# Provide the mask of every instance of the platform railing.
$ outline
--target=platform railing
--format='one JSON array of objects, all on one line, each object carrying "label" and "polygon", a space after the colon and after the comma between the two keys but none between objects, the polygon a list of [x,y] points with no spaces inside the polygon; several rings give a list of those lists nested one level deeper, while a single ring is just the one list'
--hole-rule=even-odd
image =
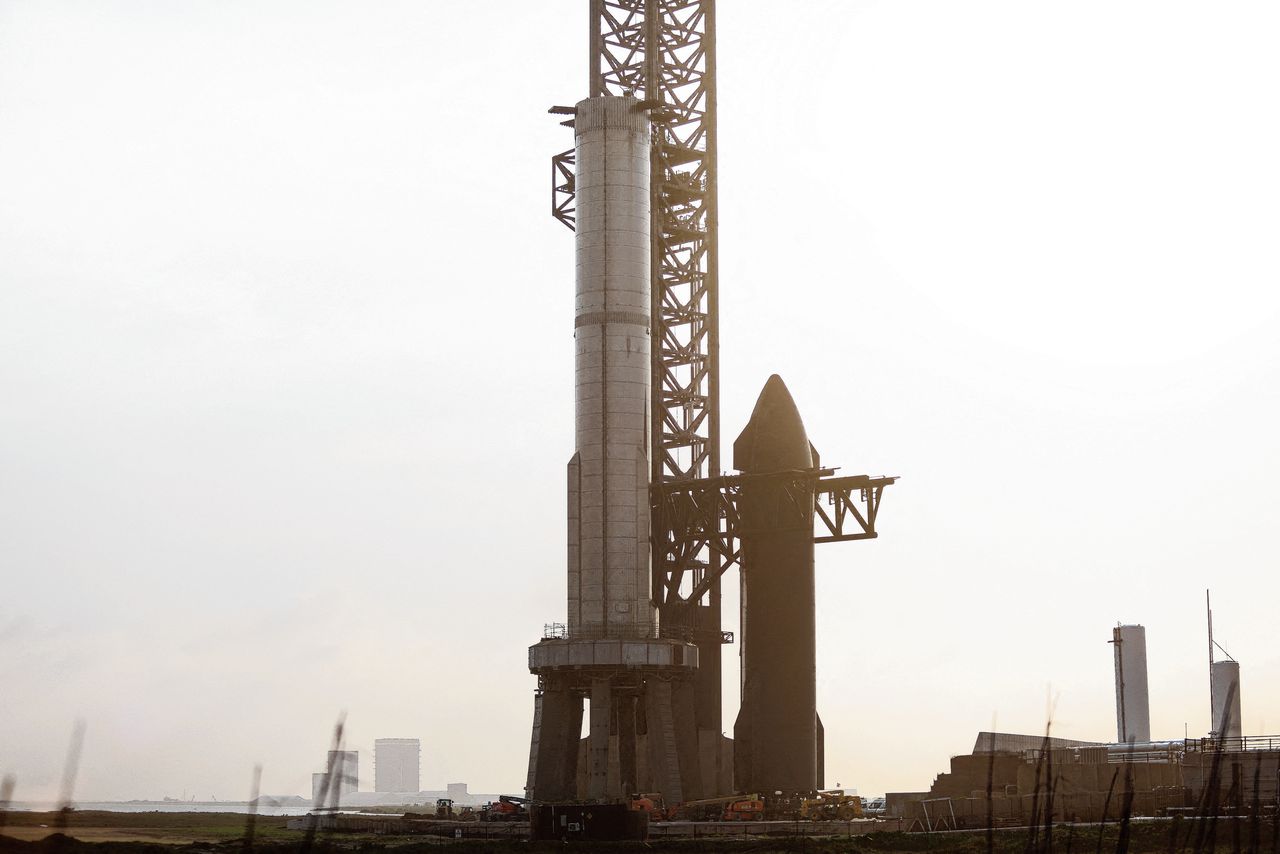
[{"label": "platform railing", "polygon": [[585,640],[613,639],[636,640],[662,639],[682,641],[688,643],[709,643],[731,644],[734,640],[733,632],[670,623],[660,624],[657,620],[634,624],[621,624],[585,623],[572,633],[564,622],[544,623],[542,640],[580,639]]},{"label": "platform railing", "polygon": [[1280,751],[1280,736],[1264,736],[1214,737],[1208,737],[1197,739],[1186,739],[1184,743],[1186,752],[1210,753],[1215,752]]}]

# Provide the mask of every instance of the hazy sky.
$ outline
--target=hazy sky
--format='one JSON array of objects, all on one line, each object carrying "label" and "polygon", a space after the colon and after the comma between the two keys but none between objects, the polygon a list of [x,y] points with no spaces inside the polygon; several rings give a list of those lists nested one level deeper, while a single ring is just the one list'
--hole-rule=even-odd
[{"label": "hazy sky", "polygon": [[[19,798],[54,797],[74,719],[87,721],[81,797],[246,796],[255,761],[269,793],[307,793],[341,709],[369,787],[375,737],[421,737],[424,788],[465,780],[478,792],[522,790],[534,693],[524,649],[564,613],[564,466],[572,452],[572,235],[549,216],[549,157],[572,141],[545,109],[585,95],[586,6],[577,0],[418,2],[0,1],[0,771],[17,774]],[[1280,464],[1280,112],[1280,8],[1271,2],[721,2],[719,6],[723,435],[731,443],[770,372],[786,378],[823,460],[848,472],[901,475],[885,497],[878,541],[818,547],[819,708],[826,726],[828,779],[871,793],[922,788],[984,728],[1041,732],[1051,702],[1060,736],[1114,738],[1111,628],[1119,620],[1147,625],[1154,734],[1172,738],[1209,729],[1203,591],[1213,587],[1218,638],[1241,663],[1245,733],[1280,731],[1280,658],[1275,631]],[[726,660],[726,729],[736,713],[736,646]]]}]

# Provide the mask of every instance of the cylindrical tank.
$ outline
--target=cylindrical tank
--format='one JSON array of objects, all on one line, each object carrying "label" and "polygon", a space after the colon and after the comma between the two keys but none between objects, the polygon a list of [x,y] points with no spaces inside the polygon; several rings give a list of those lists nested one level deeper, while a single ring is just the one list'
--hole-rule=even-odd
[{"label": "cylindrical tank", "polygon": [[808,792],[817,788],[817,751],[815,602],[812,497],[796,494],[796,478],[787,478],[785,473],[814,468],[811,447],[792,397],[781,379],[773,374],[766,383],[746,428],[734,443],[734,464],[746,477],[740,495],[742,554],[742,642],[743,672],[742,705],[735,726],[735,788],[748,792]]},{"label": "cylindrical tank", "polygon": [[[579,101],[574,112],[576,151],[575,452],[568,466],[567,633],[553,629],[529,649],[529,668],[539,676],[527,778],[528,795],[541,801],[620,798],[636,791],[638,710],[643,710],[651,788],[672,803],[699,798],[697,731],[690,684],[698,666],[698,645],[681,640],[657,637],[650,597],[650,401],[651,389],[650,294],[650,127],[644,103],[630,97],[603,96]],[[591,697],[590,733],[587,742],[584,790],[577,785],[584,692]]]},{"label": "cylindrical tank", "polygon": [[578,102],[575,120],[576,160],[576,301],[575,318],[576,452],[569,466],[568,625],[570,637],[635,637],[648,635],[653,622],[650,594],[649,496],[650,302],[650,123],[639,101],[630,97],[600,96]]},{"label": "cylindrical tank", "polygon": [[1122,743],[1151,741],[1145,630],[1142,625],[1122,625],[1113,629],[1115,672],[1117,728],[1117,741]]},{"label": "cylindrical tank", "polygon": [[1238,738],[1242,735],[1239,663],[1233,660],[1214,662],[1211,666],[1211,705],[1213,717],[1211,723],[1212,735],[1225,738]]}]

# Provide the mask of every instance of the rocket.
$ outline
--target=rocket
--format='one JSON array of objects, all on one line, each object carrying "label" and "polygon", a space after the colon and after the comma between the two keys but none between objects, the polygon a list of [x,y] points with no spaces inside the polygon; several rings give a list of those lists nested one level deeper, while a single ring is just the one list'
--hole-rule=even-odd
[{"label": "rocket", "polygon": [[[567,467],[567,620],[560,628],[529,648],[529,669],[539,677],[526,788],[530,797],[542,801],[619,798],[639,790],[639,738],[644,736],[648,788],[673,803],[700,797],[697,730],[693,712],[693,682],[698,666],[698,645],[680,638],[660,636],[652,597],[650,475],[652,375],[651,230],[651,128],[646,105],[633,97],[599,96],[582,100],[574,107],[576,212],[575,235],[575,451]],[[590,698],[584,787],[579,785],[578,759],[586,697]]]},{"label": "rocket", "polygon": [[816,713],[816,666],[814,552],[812,494],[800,514],[778,512],[788,504],[786,472],[812,471],[819,463],[791,394],[779,376],[769,376],[748,423],[733,445],[734,467],[743,474],[739,505],[741,520],[742,576],[741,614],[742,696],[740,711],[734,727],[734,778],[737,791],[797,793],[813,791],[821,786],[821,726]]},{"label": "rocket", "polygon": [[582,100],[576,108],[577,189],[575,339],[575,452],[568,466],[569,523],[568,554],[568,630],[573,636],[646,638],[655,620],[650,600],[649,407],[651,397],[650,280],[650,123],[636,98],[599,97]]}]

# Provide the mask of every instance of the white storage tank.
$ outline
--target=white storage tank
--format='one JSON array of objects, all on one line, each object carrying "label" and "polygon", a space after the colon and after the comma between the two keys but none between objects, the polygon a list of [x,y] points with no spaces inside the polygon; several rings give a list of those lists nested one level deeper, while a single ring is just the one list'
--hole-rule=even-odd
[{"label": "white storage tank", "polygon": [[1151,740],[1145,630],[1142,625],[1119,625],[1113,631],[1115,670],[1117,728],[1117,741],[1123,743],[1145,743]]},{"label": "white storage tank", "polygon": [[1233,660],[1215,661],[1211,666],[1211,705],[1213,717],[1211,724],[1211,736],[1227,738],[1238,738],[1242,736],[1241,713],[1240,680],[1239,663]]}]

